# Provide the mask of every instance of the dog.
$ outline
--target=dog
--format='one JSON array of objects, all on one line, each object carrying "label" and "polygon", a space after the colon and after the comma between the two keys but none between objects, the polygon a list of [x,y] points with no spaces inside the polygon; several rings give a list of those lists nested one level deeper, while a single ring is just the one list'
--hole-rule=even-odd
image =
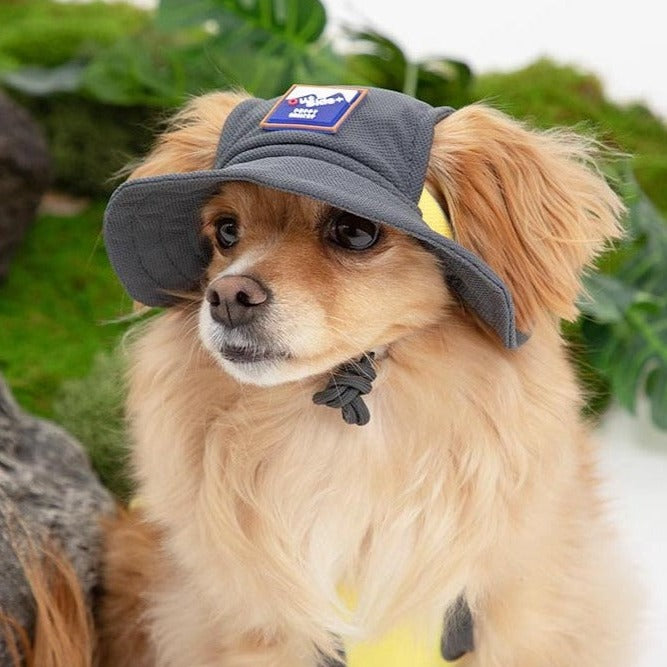
[{"label": "dog", "polygon": [[[464,667],[608,667],[629,664],[636,590],[605,513],[590,427],[580,415],[583,402],[560,330],[560,319],[575,319],[582,274],[608,242],[621,234],[622,203],[596,168],[596,143],[565,130],[535,131],[484,104],[440,110],[389,91],[297,86],[281,99],[266,101],[228,92],[206,94],[188,104],[111,199],[105,223],[107,248],[115,268],[135,301],[167,307],[132,336],[127,407],[139,509],[122,516],[109,532],[102,631],[106,665],[127,666],[322,667],[433,666],[455,661]],[[446,229],[421,220],[420,195],[436,202]]]}]

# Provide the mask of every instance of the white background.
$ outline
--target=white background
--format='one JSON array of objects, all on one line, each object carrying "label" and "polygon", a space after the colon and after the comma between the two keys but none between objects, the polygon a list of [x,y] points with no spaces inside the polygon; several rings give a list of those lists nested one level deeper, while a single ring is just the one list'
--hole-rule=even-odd
[{"label": "white background", "polygon": [[667,667],[667,433],[654,429],[645,415],[636,419],[620,409],[614,409],[606,417],[597,434],[600,441],[601,464],[610,511],[619,529],[623,543],[634,565],[636,574],[643,587],[646,600],[641,634],[637,639],[637,659],[626,667]]}]

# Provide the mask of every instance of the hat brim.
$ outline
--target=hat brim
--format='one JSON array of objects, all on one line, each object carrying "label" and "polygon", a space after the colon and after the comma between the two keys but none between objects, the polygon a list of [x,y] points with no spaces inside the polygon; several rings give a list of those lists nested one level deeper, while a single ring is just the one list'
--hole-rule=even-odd
[{"label": "hat brim", "polygon": [[507,347],[515,348],[526,338],[516,331],[512,298],[505,284],[481,259],[457,243],[430,229],[422,219],[418,207],[383,180],[371,180],[335,164],[308,157],[307,156],[263,157],[226,166],[222,169],[165,175],[130,180],[120,186],[111,197],[105,214],[104,227],[105,242],[111,263],[132,299],[150,306],[167,306],[174,303],[176,294],[191,290],[200,282],[211,255],[211,248],[200,232],[202,208],[226,181],[244,181],[317,199],[365,218],[394,227],[425,243],[440,258],[444,275],[450,286],[469,307],[496,332]]}]

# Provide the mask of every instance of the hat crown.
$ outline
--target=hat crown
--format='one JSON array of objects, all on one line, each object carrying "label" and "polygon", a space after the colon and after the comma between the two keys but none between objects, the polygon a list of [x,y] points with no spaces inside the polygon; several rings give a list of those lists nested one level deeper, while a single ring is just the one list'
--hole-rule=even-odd
[{"label": "hat crown", "polygon": [[436,109],[425,103],[398,92],[374,88],[370,88],[365,96],[334,133],[301,129],[265,129],[259,124],[281,98],[269,100],[253,99],[245,100],[232,111],[224,125],[219,144],[214,168],[218,169],[268,157],[322,159],[324,149],[327,153],[327,160],[362,176],[393,192],[397,196],[416,204],[422,191],[433,135],[434,123],[451,110],[447,108]]}]

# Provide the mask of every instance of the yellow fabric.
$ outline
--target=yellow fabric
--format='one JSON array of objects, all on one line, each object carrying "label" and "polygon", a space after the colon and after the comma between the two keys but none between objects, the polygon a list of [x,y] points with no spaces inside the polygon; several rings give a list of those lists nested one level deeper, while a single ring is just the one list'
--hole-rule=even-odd
[{"label": "yellow fabric", "polygon": [[[383,636],[372,641],[345,644],[346,658],[345,663],[347,667],[444,667],[448,665],[461,665],[461,660],[453,661],[446,661],[442,656],[440,650],[441,635],[428,638],[420,637],[417,628],[406,623]],[[340,597],[349,609],[355,609],[355,596],[347,589],[340,587],[339,592]]]},{"label": "yellow fabric", "polygon": [[432,230],[448,238],[453,239],[453,234],[452,227],[439,204],[430,192],[424,187],[418,203],[418,206],[422,213],[422,218]]}]

